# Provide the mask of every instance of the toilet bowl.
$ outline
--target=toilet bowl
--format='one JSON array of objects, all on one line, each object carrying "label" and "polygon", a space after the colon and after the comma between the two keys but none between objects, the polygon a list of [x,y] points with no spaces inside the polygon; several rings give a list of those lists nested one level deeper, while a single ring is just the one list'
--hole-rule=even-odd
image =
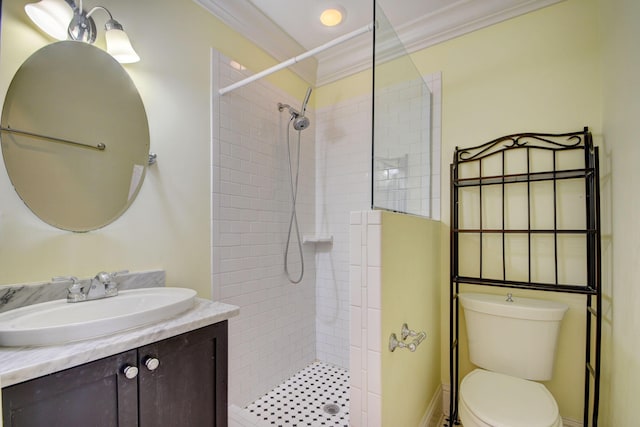
[{"label": "toilet bowl", "polygon": [[476,369],[462,379],[459,395],[459,417],[464,427],[559,427],[563,426],[556,401],[546,387],[540,383],[482,369]]}]

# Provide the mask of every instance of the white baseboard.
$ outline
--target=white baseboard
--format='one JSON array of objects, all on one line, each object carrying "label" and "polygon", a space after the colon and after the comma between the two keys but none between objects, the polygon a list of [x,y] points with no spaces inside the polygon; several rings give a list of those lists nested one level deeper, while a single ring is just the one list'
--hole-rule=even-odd
[{"label": "white baseboard", "polygon": [[442,396],[442,411],[444,415],[448,417],[450,414],[449,415],[450,409],[450,403],[451,395],[450,384],[442,384],[442,387],[441,385],[443,395]]},{"label": "white baseboard", "polygon": [[566,418],[563,418],[563,427],[583,427],[583,423],[578,421]]},{"label": "white baseboard", "polygon": [[436,391],[420,422],[419,427],[425,427],[436,426],[442,417],[442,399],[443,395],[442,384]]}]

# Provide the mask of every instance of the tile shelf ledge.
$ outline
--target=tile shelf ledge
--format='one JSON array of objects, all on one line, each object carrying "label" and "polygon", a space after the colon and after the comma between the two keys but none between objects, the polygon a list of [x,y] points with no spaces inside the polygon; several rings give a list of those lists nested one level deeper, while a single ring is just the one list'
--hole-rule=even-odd
[{"label": "tile shelf ledge", "polygon": [[303,235],[303,243],[306,244],[332,244],[333,242],[333,236],[331,235]]}]

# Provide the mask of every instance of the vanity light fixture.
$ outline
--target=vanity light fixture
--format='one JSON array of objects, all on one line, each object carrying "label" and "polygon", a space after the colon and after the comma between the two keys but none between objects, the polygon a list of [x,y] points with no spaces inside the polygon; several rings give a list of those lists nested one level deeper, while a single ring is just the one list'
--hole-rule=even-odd
[{"label": "vanity light fixture", "polygon": [[25,5],[25,11],[31,19],[42,31],[59,40],[71,39],[93,44],[96,39],[97,32],[95,22],[92,16],[96,11],[101,10],[107,13],[109,17],[105,25],[106,51],[121,63],[132,63],[140,60],[121,24],[115,20],[109,10],[102,6],[96,6],[87,11],[83,9],[82,0],[76,4],[74,0],[42,0]]},{"label": "vanity light fixture", "polygon": [[73,18],[74,12],[64,0],[42,0],[36,3],[32,3],[25,5],[25,11],[29,17],[39,28],[50,36],[59,40],[63,40],[67,39],[67,30],[69,23]]},{"label": "vanity light fixture", "polygon": [[333,6],[335,7],[328,8],[322,11],[320,18],[321,23],[325,26],[330,27],[336,26],[340,24],[344,19],[345,13],[344,9],[338,6]]}]

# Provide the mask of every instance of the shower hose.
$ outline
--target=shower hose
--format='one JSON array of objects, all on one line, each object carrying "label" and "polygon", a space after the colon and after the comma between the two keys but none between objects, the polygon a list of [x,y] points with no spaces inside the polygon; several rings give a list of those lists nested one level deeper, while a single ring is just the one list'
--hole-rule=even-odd
[{"label": "shower hose", "polygon": [[[297,130],[297,146],[295,176],[294,175],[292,160],[290,130],[294,117],[292,114],[287,127],[287,146],[289,165],[290,186],[292,202],[292,206],[284,255],[284,270],[290,282],[296,284],[301,283],[304,273],[304,262],[302,246],[297,217],[296,206],[300,165],[301,137],[301,130]],[[294,279],[288,269],[288,255],[294,226],[297,240],[297,244],[301,265],[299,276]]]}]

